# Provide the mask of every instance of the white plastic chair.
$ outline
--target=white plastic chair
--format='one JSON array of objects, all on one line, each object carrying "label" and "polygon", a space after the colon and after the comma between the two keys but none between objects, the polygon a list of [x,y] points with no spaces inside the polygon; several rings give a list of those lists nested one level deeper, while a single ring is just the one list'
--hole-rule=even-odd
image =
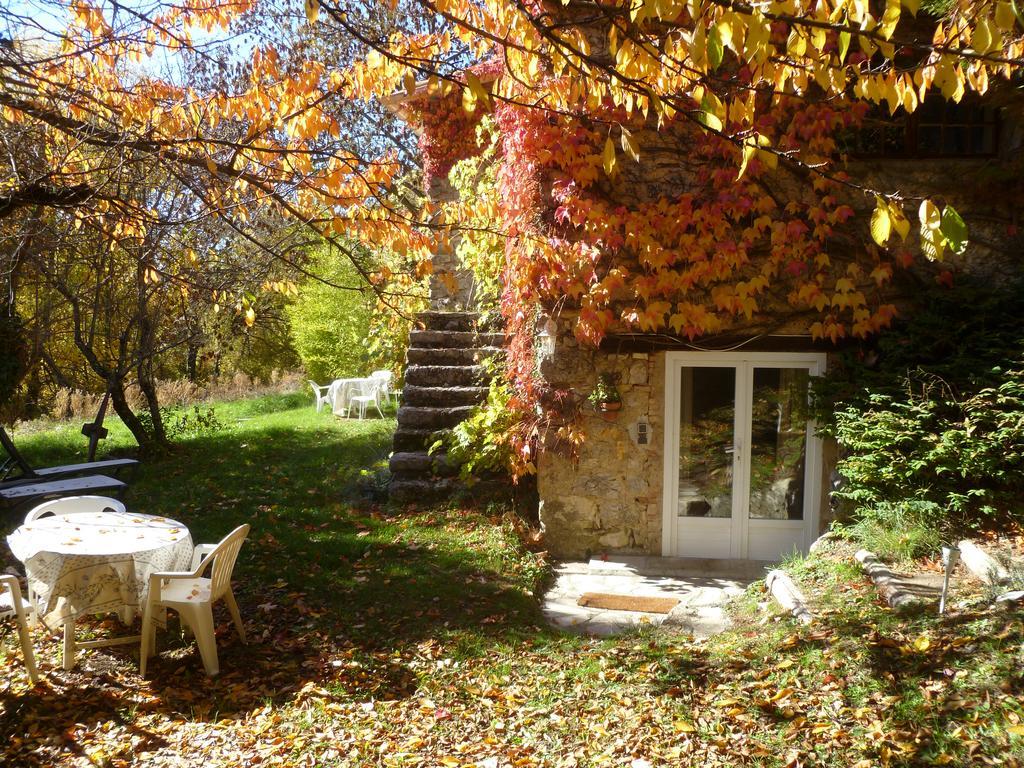
[{"label": "white plastic chair", "polygon": [[16,622],[26,668],[30,682],[34,684],[38,681],[39,675],[34,656],[31,638],[28,629],[28,616],[34,616],[35,611],[32,603],[23,598],[17,577],[10,575],[0,575],[0,610],[0,618],[14,617]]},{"label": "white plastic chair", "polygon": [[307,380],[313,390],[315,398],[315,404],[317,413],[321,412],[323,405],[331,405],[330,394],[330,385],[319,385],[311,380]]},{"label": "white plastic chair", "polygon": [[[145,676],[148,658],[155,653],[154,611],[158,608],[171,608],[177,612],[182,622],[190,628],[196,640],[207,676],[215,676],[220,672],[213,623],[212,604],[221,598],[225,601],[242,643],[247,642],[238,607],[231,588],[231,576],[240,549],[250,529],[247,523],[235,529],[216,545],[204,544],[195,547],[190,572],[159,572],[151,574],[147,599],[143,615],[140,658],[140,673]],[[209,570],[211,574],[207,578],[201,574]]]},{"label": "white plastic chair", "polygon": [[25,518],[25,524],[49,515],[100,512],[106,510],[122,513],[126,513],[126,508],[123,502],[113,498],[101,496],[89,495],[85,496],[73,496],[49,500],[35,507],[28,512]]},{"label": "white plastic chair", "polygon": [[373,404],[378,411],[381,418],[384,418],[380,403],[381,394],[386,390],[386,382],[379,378],[370,377],[360,388],[360,394],[350,398],[349,405],[349,413],[355,407],[359,420],[364,419],[369,405]]},{"label": "white plastic chair", "polygon": [[370,378],[382,381],[383,385],[382,394],[385,400],[392,396],[397,406],[400,391],[393,388],[394,374],[389,370],[377,370],[370,373]]},{"label": "white plastic chair", "polygon": [[[103,496],[87,495],[88,496],[72,496],[49,500],[31,509],[27,514],[24,521],[26,524],[45,516],[55,515],[98,512],[109,510],[120,513],[126,513],[126,508],[124,503],[117,499]],[[29,583],[27,598],[30,604],[34,606],[38,601],[38,597]],[[131,612],[127,610],[122,613],[122,618],[126,624],[131,623]]]}]

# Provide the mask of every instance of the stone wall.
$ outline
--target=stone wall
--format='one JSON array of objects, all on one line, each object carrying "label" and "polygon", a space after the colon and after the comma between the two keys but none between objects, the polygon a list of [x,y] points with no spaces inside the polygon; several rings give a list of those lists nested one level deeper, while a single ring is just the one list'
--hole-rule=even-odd
[{"label": "stone wall", "polygon": [[[541,359],[540,372],[553,387],[570,388],[581,398],[587,398],[601,373],[617,374],[623,408],[615,414],[600,414],[588,402],[583,402],[579,426],[586,436],[576,461],[558,449],[542,451],[538,466],[538,489],[540,497],[540,514],[546,548],[557,557],[581,557],[609,552],[661,555],[664,385],[664,353],[614,353],[580,347],[563,321],[560,325],[554,354]],[[647,423],[647,445],[636,444],[637,422]]]},{"label": "stone wall", "polygon": [[[545,547],[558,558],[583,558],[608,553],[662,555],[664,447],[665,351],[619,352],[581,346],[571,334],[572,318],[562,318],[558,324],[554,352],[540,357],[540,373],[552,387],[572,390],[582,401],[590,394],[602,372],[616,375],[623,406],[617,414],[600,414],[584,400],[577,425],[585,439],[575,459],[549,441],[539,457],[537,479]],[[820,487],[818,534],[827,530],[835,517],[830,501],[830,489],[838,450],[833,440],[825,440]],[[647,445],[636,444],[637,422],[647,423]]]},{"label": "stone wall", "polygon": [[[437,311],[462,311],[475,309],[473,298],[473,274],[461,265],[455,251],[460,237],[457,232],[452,235],[449,247],[439,246],[432,257],[433,270],[430,277],[430,309]],[[427,196],[433,203],[444,203],[456,201],[459,195],[453,188],[446,177],[431,177]]]}]

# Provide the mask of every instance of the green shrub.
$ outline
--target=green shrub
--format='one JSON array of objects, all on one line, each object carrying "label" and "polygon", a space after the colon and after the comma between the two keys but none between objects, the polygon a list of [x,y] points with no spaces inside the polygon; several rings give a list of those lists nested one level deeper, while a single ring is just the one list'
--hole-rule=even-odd
[{"label": "green shrub", "polygon": [[943,543],[946,518],[943,508],[930,501],[902,501],[898,502],[881,502],[859,508],[853,523],[845,528],[844,532],[863,546],[884,559],[898,561],[908,561],[938,553]]},{"label": "green shrub", "polygon": [[1018,320],[1024,310],[1024,290],[1017,286],[998,296],[968,288],[922,297],[923,307],[878,340],[873,348],[850,351],[815,387],[815,404],[821,432],[836,438],[842,448],[837,469],[844,481],[834,496],[852,503],[853,509],[869,510],[885,504],[928,503],[943,511],[942,526],[948,530],[998,527],[1021,515],[1024,492],[1024,338]]},{"label": "green shrub", "polygon": [[[218,418],[213,407],[202,408],[197,404],[193,404],[191,409],[160,408],[161,419],[168,439],[174,441],[183,437],[196,437],[213,434],[224,429],[226,425]],[[137,415],[147,431],[152,434],[153,426],[153,416],[148,410],[140,410]]]},{"label": "green shrub", "polygon": [[[298,297],[287,309],[293,345],[310,377],[318,382],[323,383],[339,377],[361,375],[368,373],[370,356],[368,349],[370,334],[370,320],[373,303],[372,293],[340,289],[326,283],[311,279],[300,286]],[[361,279],[345,255],[326,252],[320,256],[314,271],[318,276],[336,285],[359,286]]]},{"label": "green shrub", "polygon": [[430,447],[432,453],[446,446],[449,462],[459,465],[461,478],[466,481],[486,472],[507,472],[512,465],[510,434],[518,420],[517,414],[508,407],[512,392],[508,384],[497,378],[491,380],[486,402],[474,409],[469,417],[454,427]]},{"label": "green shrub", "polygon": [[887,395],[870,395],[866,408],[860,404],[850,406],[835,413],[833,431],[846,453],[837,467],[845,482],[834,494],[859,506],[918,500],[932,502],[947,511],[950,525],[969,529],[1004,522],[1017,510],[1024,485],[1024,365],[997,373],[1002,379],[997,386],[985,388],[964,399],[955,398],[947,387],[913,376],[906,378],[907,394],[900,399]]}]

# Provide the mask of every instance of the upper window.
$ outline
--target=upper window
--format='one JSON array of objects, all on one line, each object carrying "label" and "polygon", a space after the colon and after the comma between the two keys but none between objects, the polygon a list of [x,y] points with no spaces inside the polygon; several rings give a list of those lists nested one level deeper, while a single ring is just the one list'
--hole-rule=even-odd
[{"label": "upper window", "polygon": [[901,107],[892,117],[883,105],[868,115],[861,126],[849,139],[846,149],[851,155],[864,157],[919,158],[973,157],[993,156],[997,153],[999,136],[999,112],[997,108],[985,106],[967,97],[958,104],[935,95],[926,99],[913,114],[907,114]]}]

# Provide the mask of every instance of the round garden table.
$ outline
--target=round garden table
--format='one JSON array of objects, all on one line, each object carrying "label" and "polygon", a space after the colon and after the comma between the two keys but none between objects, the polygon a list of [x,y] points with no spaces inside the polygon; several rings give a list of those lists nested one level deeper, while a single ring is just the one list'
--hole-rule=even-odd
[{"label": "round garden table", "polygon": [[192,537],[184,525],[169,518],[108,510],[48,516],[24,524],[7,538],[12,553],[24,563],[30,592],[36,596],[36,610],[43,622],[52,629],[64,624],[64,669],[73,669],[75,648],[138,642],[139,636],[75,643],[74,623],[77,616],[118,611],[127,622],[145,602],[150,573],[188,569],[193,553]]}]

